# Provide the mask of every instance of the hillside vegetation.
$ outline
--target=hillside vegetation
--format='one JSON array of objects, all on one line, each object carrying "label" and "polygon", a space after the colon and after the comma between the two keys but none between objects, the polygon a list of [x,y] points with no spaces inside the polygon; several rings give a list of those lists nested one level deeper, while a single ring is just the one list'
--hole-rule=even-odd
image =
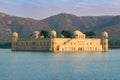
[{"label": "hillside vegetation", "polygon": [[100,37],[102,32],[105,31],[107,31],[109,34],[109,39],[112,40],[120,40],[119,33],[120,35],[120,16],[81,16],[81,17],[73,15],[74,14],[69,14],[63,13],[52,16],[42,20],[36,20],[29,18],[25,18],[13,16],[2,13],[0,13],[0,42],[10,42],[11,40],[11,36],[13,34],[11,33],[15,31],[19,33],[19,37],[22,38],[28,38],[33,31],[38,31],[45,30],[49,31],[53,29],[59,32],[63,30],[71,30],[69,31],[79,30],[83,32],[91,31],[95,32],[97,37]]}]

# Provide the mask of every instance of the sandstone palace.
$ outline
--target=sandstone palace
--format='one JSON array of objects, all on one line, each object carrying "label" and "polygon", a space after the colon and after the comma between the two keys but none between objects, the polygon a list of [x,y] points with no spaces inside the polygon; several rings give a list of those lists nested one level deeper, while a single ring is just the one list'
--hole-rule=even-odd
[{"label": "sandstone palace", "polygon": [[39,36],[38,31],[34,31],[33,36],[32,38],[28,39],[24,39],[20,40],[18,37],[18,33],[16,32],[15,31],[12,35],[12,50],[15,51],[44,51],[59,52],[100,52],[104,51],[102,52],[107,52],[108,50],[108,34],[107,32],[103,32],[102,34],[102,38],[101,39],[99,38],[86,38],[86,35],[81,32],[78,30],[77,30],[73,32],[74,36],[73,38],[65,38],[64,36],[58,37],[57,38],[57,34],[55,30],[52,30],[50,33],[50,38],[46,38],[43,36]]}]

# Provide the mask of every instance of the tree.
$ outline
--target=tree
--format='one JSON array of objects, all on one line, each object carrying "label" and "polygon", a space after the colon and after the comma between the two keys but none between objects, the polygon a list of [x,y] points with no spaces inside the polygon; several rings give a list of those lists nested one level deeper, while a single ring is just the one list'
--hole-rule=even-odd
[{"label": "tree", "polygon": [[88,37],[92,38],[96,36],[96,33],[94,32],[85,32],[84,35],[85,33],[86,37]]},{"label": "tree", "polygon": [[46,38],[49,37],[49,34],[47,30],[41,30],[40,35],[41,37],[42,35]]},{"label": "tree", "polygon": [[62,30],[61,34],[66,38],[72,38],[73,37],[73,33],[70,31],[66,30]]},{"label": "tree", "polygon": [[58,37],[60,37],[60,33],[57,31],[56,30],[57,36]]}]

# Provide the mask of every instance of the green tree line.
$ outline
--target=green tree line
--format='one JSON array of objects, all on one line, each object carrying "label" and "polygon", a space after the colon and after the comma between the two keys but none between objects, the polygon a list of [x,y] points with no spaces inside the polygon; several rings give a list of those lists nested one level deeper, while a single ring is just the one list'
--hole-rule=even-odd
[{"label": "green tree line", "polygon": [[[73,38],[74,37],[72,31],[66,30],[62,30],[61,32],[57,32],[57,37],[61,37],[59,36],[62,35],[66,38]],[[84,32],[84,34],[85,34],[87,38],[91,38],[96,37],[96,33],[91,31],[89,32]],[[40,32],[40,36],[42,36],[42,34],[45,38],[49,38],[50,36],[49,32],[46,30],[41,30]]]},{"label": "green tree line", "polygon": [[120,40],[109,40],[109,44],[108,42],[110,48],[120,48]]},{"label": "green tree line", "polygon": [[0,48],[11,48],[11,42],[1,42],[0,44]]}]

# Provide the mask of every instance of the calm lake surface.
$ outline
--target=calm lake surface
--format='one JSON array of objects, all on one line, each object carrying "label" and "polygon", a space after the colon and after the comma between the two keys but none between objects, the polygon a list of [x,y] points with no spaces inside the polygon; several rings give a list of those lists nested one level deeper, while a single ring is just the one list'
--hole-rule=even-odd
[{"label": "calm lake surface", "polygon": [[107,53],[96,52],[86,53],[59,53],[41,52],[13,52],[9,49],[0,49],[0,80],[120,80],[120,49],[112,49]]}]

